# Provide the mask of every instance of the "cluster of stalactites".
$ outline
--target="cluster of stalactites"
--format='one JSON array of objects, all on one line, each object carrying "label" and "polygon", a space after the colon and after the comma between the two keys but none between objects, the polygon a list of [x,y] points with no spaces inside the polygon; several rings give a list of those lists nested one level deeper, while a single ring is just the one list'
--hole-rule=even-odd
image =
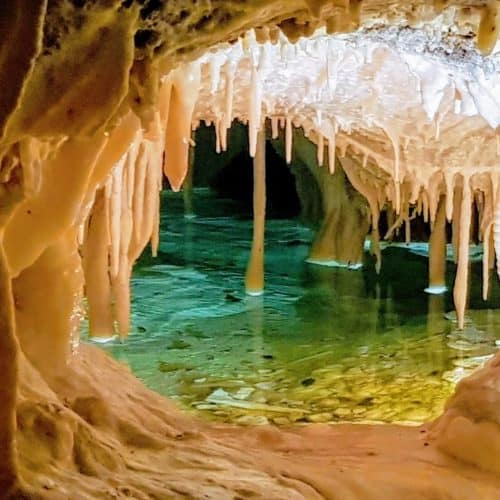
[{"label": "cluster of stalactites", "polygon": [[[481,176],[443,170],[428,178],[411,175],[409,169],[400,166],[401,146],[398,133],[380,125],[392,146],[392,168],[388,175],[386,157],[382,163],[373,150],[351,137],[351,130],[340,131],[339,122],[333,117],[323,116],[318,110],[314,121],[305,124],[295,113],[276,114],[269,96],[264,96],[263,76],[270,64],[268,39],[274,43],[283,40],[280,31],[264,28],[250,32],[240,43],[241,55],[250,54],[250,86],[245,116],[238,115],[233,111],[238,60],[211,57],[203,69],[203,60],[185,65],[169,74],[162,83],[157,114],[146,132],[138,130],[130,147],[113,169],[106,181],[97,190],[86,221],[81,227],[80,238],[83,251],[91,331],[93,335],[109,337],[117,330],[123,337],[129,330],[130,291],[129,282],[132,266],[147,242],[151,239],[154,254],[158,245],[158,213],[162,166],[173,190],[180,190],[188,169],[188,159],[192,128],[196,128],[201,118],[192,119],[202,80],[202,70],[209,67],[211,92],[216,93],[223,80],[224,109],[213,118],[204,117],[206,122],[215,124],[217,152],[227,150],[227,133],[235,117],[248,125],[250,156],[255,157],[257,149],[257,138],[264,127],[266,119],[270,117],[272,138],[278,137],[280,128],[284,129],[286,162],[291,163],[293,148],[293,127],[304,127],[307,135],[316,143],[318,165],[324,165],[326,148],[329,171],[334,174],[336,154],[345,159],[349,147],[353,156],[362,158],[360,162],[342,161],[344,169],[354,187],[367,199],[372,215],[372,248],[377,257],[377,269],[381,268],[378,224],[380,213],[387,205],[393,207],[396,216],[387,236],[404,223],[408,239],[410,239],[410,219],[418,214],[433,223],[440,196],[446,196],[448,220],[454,220],[458,263],[455,298],[462,325],[467,284],[468,240],[466,246],[464,234],[469,233],[471,212],[467,199],[481,203],[479,237],[496,245],[486,245],[485,269],[489,270],[494,249],[500,252],[500,214],[498,224],[493,223],[496,203],[496,177],[486,175],[492,187],[485,189],[484,181],[475,182]],[[498,3],[490,1],[483,10],[479,40],[481,48],[491,48],[498,21],[497,11]],[[349,25],[358,26],[361,2],[347,2]],[[325,70],[325,86],[335,80],[336,65],[327,58]],[[320,14],[324,1],[307,2],[314,15]],[[382,175],[372,184],[369,165],[380,167]],[[287,58],[292,46],[282,42],[282,57]],[[331,21],[328,30],[335,30]],[[453,202],[460,195],[461,203]],[[442,175],[441,182],[433,179]],[[456,184],[462,185],[460,194]]]},{"label": "cluster of stalactites", "polygon": [[120,335],[125,336],[129,331],[130,295],[129,283],[133,264],[149,240],[155,254],[158,244],[159,193],[162,180],[162,155],[163,137],[146,139],[141,131],[137,131],[130,149],[113,168],[104,185],[97,189],[89,216],[81,227],[80,242],[82,250],[90,328],[91,335],[98,337],[112,337],[115,333],[115,321]]},{"label": "cluster of stalactites", "polygon": [[[478,107],[472,114],[480,114],[484,121],[479,127],[487,142],[485,147],[474,145],[473,151],[464,151],[466,164],[457,167],[455,160],[449,167],[443,152],[451,134],[441,131],[442,114],[435,96],[446,94],[430,89],[422,90],[422,116],[430,120],[430,127],[435,129],[432,138],[404,136],[398,122],[378,121],[372,117],[370,130],[361,135],[339,117],[327,115],[318,108],[313,116],[302,117],[293,109],[277,103],[278,96],[264,95],[265,79],[269,77],[275,50],[265,41],[280,42],[281,61],[293,60],[297,50],[309,51],[305,41],[301,49],[296,49],[277,33],[257,30],[250,33],[228,52],[214,53],[202,60],[205,85],[209,85],[212,97],[222,91],[222,98],[214,97],[211,105],[203,101],[196,115],[195,128],[201,119],[215,126],[217,152],[227,150],[227,132],[234,118],[248,125],[249,153],[255,157],[258,134],[269,117],[272,138],[278,137],[280,129],[284,129],[285,157],[289,164],[293,159],[293,127],[302,127],[307,135],[317,146],[317,162],[320,167],[327,160],[330,172],[334,173],[336,156],[342,158],[342,165],[353,186],[367,199],[372,215],[372,249],[377,258],[377,270],[381,264],[379,225],[380,211],[388,209],[394,216],[385,238],[390,238],[396,229],[404,225],[407,242],[411,239],[410,220],[420,215],[433,226],[441,199],[446,203],[446,217],[453,225],[453,242],[458,266],[454,292],[460,327],[463,323],[467,293],[469,240],[472,216],[478,216],[478,238],[485,243],[483,296],[487,296],[490,270],[494,262],[494,254],[500,250],[500,210],[494,211],[498,204],[496,164],[500,146],[500,133],[496,105],[485,106],[463,89],[455,104],[455,114],[448,115],[457,121],[471,115],[470,100],[475,101]],[[479,39],[481,47],[491,49],[496,40],[498,20],[497,12],[498,2],[489,2],[482,11]],[[309,89],[313,93],[324,87],[333,96],[336,91],[338,66],[328,55],[331,51],[329,46],[317,88]],[[424,148],[435,148],[434,164],[421,165],[417,160],[418,154],[408,155],[410,139],[412,151],[420,152]],[[240,83],[246,90],[246,98],[236,100],[237,90],[241,95]],[[314,2],[316,11],[323,2]],[[381,140],[389,145],[389,149],[380,145]],[[453,143],[457,149],[463,145]],[[495,212],[499,215],[495,224]]]},{"label": "cluster of stalactites", "polygon": [[[191,122],[199,86],[199,65],[194,64],[183,67],[169,75],[161,84],[158,109],[147,130],[138,127],[127,150],[113,167],[106,179],[96,190],[79,231],[79,240],[82,250],[90,331],[91,336],[107,339],[118,333],[122,338],[129,333],[130,302],[130,279],[133,265],[147,244],[151,242],[153,257],[157,252],[159,241],[159,224],[160,192],[162,188],[162,170],[173,189],[179,191],[188,170],[188,155],[191,142]],[[119,126],[111,134],[119,133]]]},{"label": "cluster of stalactites", "polygon": [[[380,270],[381,260],[379,225],[381,211],[388,210],[391,215],[389,227],[383,239],[391,239],[395,231],[403,226],[407,243],[411,242],[411,221],[416,217],[420,217],[434,229],[440,203],[444,203],[446,219],[452,224],[452,242],[457,270],[453,294],[458,316],[459,327],[463,329],[468,292],[469,246],[472,237],[471,228],[476,228],[475,235],[483,244],[483,298],[487,300],[490,278],[490,270],[494,267],[496,254],[497,270],[500,277],[500,194],[499,187],[500,175],[495,168],[483,168],[475,170],[442,167],[429,175],[418,175],[417,171],[399,168],[400,145],[399,136],[391,137],[393,145],[392,158],[392,176],[388,174],[376,164],[377,155],[345,134],[340,141],[335,140],[338,130],[332,127],[331,136],[327,139],[321,132],[309,130],[307,136],[316,143],[318,168],[323,167],[327,152],[329,172],[334,173],[336,154],[340,157],[341,164],[350,182],[357,191],[365,197],[369,205],[372,219],[371,249],[376,258],[376,269]],[[288,163],[292,162],[294,123],[290,117],[273,115],[270,119],[271,137],[276,139],[282,132],[285,143],[285,156]],[[249,155],[255,155],[257,133],[264,128],[266,118],[261,111],[249,109]],[[215,123],[217,151],[226,149],[226,120],[221,120]],[[249,104],[250,108],[255,107],[256,84],[253,79]],[[437,247],[431,248],[431,252],[439,251]]]},{"label": "cluster of stalactites", "polygon": [[[444,205],[444,213],[448,222],[452,223],[452,242],[457,269],[453,293],[458,319],[459,327],[463,328],[468,295],[469,265],[469,245],[473,237],[483,243],[483,298],[487,300],[490,280],[490,270],[494,268],[496,255],[497,271],[500,277],[500,193],[499,188],[500,174],[493,169],[478,172],[460,171],[445,168],[436,172],[423,182],[410,175],[405,176],[398,184],[393,180],[388,181],[378,176],[376,167],[371,169],[362,168],[360,163],[346,158],[341,163],[351,183],[368,201],[372,217],[372,250],[377,256],[377,265],[380,266],[380,254],[378,224],[382,210],[388,209],[394,214],[385,238],[390,238],[397,228],[404,226],[406,242],[411,242],[410,221],[418,216],[430,224],[432,231],[442,231],[441,240],[446,241],[444,226],[437,222],[440,204]],[[431,244],[430,252],[441,252],[440,248]],[[444,281],[444,275],[437,278]]]},{"label": "cluster of stalactites", "polygon": [[[362,19],[364,3],[360,0],[345,0],[341,3],[330,0],[304,0],[312,18],[301,24],[292,20],[287,20],[281,23],[279,27],[292,43],[296,41],[303,36],[311,36],[316,29],[324,25],[329,34],[352,32],[360,27]],[[489,53],[493,50],[500,35],[500,0],[487,0],[477,7],[478,11],[477,42],[478,48],[484,53]],[[264,27],[258,30],[259,41],[274,41],[278,38],[277,28]],[[433,0],[432,5],[435,14],[440,14],[450,6],[451,2],[444,0]],[[410,17],[406,20],[411,24],[419,24],[421,20],[417,13],[414,20]],[[472,8],[466,7],[465,11],[469,16]]]}]

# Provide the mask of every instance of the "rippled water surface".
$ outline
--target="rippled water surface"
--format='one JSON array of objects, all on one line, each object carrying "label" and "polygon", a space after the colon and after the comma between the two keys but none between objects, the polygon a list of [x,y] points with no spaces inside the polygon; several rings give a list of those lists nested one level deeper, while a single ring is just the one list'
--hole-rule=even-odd
[{"label": "rippled water surface", "polygon": [[[420,423],[438,415],[457,380],[490,357],[500,345],[500,314],[493,309],[499,298],[496,279],[492,298],[486,304],[479,299],[480,268],[474,263],[470,306],[466,330],[457,332],[450,296],[427,296],[423,291],[426,285],[425,245],[387,248],[384,252],[381,276],[376,275],[369,255],[362,271],[315,266],[304,262],[313,233],[295,220],[267,220],[266,235],[266,294],[262,297],[248,297],[244,294],[243,277],[250,246],[252,226],[232,202],[215,199],[207,190],[197,190],[194,201],[197,218],[184,219],[181,196],[166,192],[163,199],[160,256],[154,260],[144,255],[133,277],[133,325],[131,337],[124,343],[114,342],[103,347],[126,364],[151,388],[178,401],[179,406],[211,418],[239,423],[367,421]],[[449,284],[453,281],[450,263]]]}]

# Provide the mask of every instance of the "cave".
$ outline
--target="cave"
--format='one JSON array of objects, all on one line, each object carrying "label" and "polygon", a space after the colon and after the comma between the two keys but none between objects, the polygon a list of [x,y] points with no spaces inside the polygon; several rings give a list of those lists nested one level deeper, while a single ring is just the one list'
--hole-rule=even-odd
[{"label": "cave", "polygon": [[416,498],[491,499],[500,497],[500,336],[499,332],[500,218],[500,6],[499,0],[418,0],[409,2],[366,0],[178,0],[11,0],[0,3],[0,300],[0,496],[7,499],[120,498],[296,498],[381,499]]}]

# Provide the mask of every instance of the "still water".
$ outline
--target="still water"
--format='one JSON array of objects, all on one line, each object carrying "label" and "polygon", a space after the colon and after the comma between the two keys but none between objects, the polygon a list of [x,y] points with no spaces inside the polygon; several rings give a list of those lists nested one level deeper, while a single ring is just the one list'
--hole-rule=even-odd
[{"label": "still water", "polygon": [[[128,366],[152,389],[177,401],[179,406],[210,419],[247,424],[305,422],[386,422],[419,423],[439,415],[457,380],[488,359],[500,346],[500,312],[493,309],[499,302],[498,280],[492,280],[493,296],[486,304],[480,298],[480,264],[473,264],[470,307],[464,332],[457,331],[450,292],[444,296],[425,295],[427,264],[424,245],[386,247],[381,274],[377,276],[369,255],[362,271],[323,267],[304,263],[314,233],[296,220],[268,220],[266,227],[266,291],[264,297],[248,297],[244,295],[243,280],[252,234],[252,223],[233,202],[217,199],[207,190],[195,190],[195,218],[184,218],[182,196],[170,192],[163,195],[160,254],[156,260],[144,255],[136,267],[133,279],[132,332],[126,343],[112,342],[102,347]],[[449,264],[448,285],[453,283],[453,264]]]}]

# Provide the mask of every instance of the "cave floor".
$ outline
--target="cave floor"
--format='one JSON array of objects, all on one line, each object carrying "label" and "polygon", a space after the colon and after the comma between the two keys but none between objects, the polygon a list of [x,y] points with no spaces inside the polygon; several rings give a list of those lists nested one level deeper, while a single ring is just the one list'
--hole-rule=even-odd
[{"label": "cave floor", "polygon": [[[194,202],[197,218],[184,218],[182,196],[167,191],[163,196],[160,256],[152,260],[146,253],[137,266],[133,279],[132,334],[125,344],[114,342],[104,346],[113,356],[129,365],[134,373],[152,389],[171,398],[183,408],[213,420],[243,424],[326,422],[380,422],[418,424],[439,416],[457,381],[494,354],[500,343],[500,314],[492,309],[496,296],[484,304],[480,298],[480,269],[475,267],[468,324],[464,332],[456,331],[451,294],[432,296],[425,295],[426,271],[425,245],[389,247],[384,251],[382,275],[376,276],[371,258],[366,254],[364,269],[356,271],[311,265],[304,262],[314,233],[296,220],[267,220],[266,263],[266,294],[262,297],[245,297],[243,277],[251,240],[251,221],[240,204],[217,198],[207,190],[195,190]],[[453,285],[453,265],[449,263],[448,284]]]},{"label": "cave floor", "polygon": [[[52,381],[48,389],[26,363],[22,363],[23,394],[19,410],[18,446],[22,476],[31,489],[11,498],[82,499],[113,498],[156,499],[179,498],[232,499],[256,498],[277,499],[423,499],[492,500],[499,497],[500,477],[458,461],[440,452],[428,428],[389,425],[319,424],[292,427],[268,425],[244,427],[219,423],[208,423],[178,411],[171,402],[146,388],[123,366],[92,346],[81,346],[76,357],[71,360],[68,374]],[[104,375],[108,384],[101,384]]]}]

